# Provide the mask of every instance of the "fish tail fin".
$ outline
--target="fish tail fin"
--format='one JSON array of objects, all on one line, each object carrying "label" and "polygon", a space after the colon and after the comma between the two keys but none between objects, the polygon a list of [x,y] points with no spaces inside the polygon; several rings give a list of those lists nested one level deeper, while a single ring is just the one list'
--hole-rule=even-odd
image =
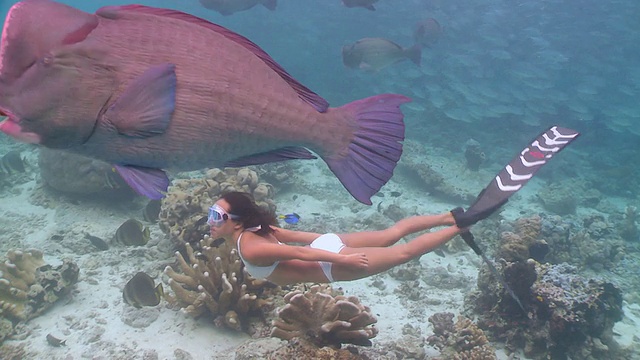
[{"label": "fish tail fin", "polygon": [[273,11],[276,10],[277,4],[277,0],[263,0],[262,3],[263,6],[269,10]]},{"label": "fish tail fin", "polygon": [[411,101],[409,97],[393,94],[383,94],[351,102],[335,110],[346,112],[351,117],[353,133],[351,141],[346,148],[335,149],[332,153],[322,156],[330,169],[354,198],[363,203],[371,205],[371,197],[391,178],[394,169],[402,153],[402,142],[404,138],[404,116],[400,109],[400,105]]},{"label": "fish tail fin", "polygon": [[417,43],[412,46],[404,49],[404,53],[406,57],[414,63],[419,66],[421,65],[422,47],[418,44]]}]

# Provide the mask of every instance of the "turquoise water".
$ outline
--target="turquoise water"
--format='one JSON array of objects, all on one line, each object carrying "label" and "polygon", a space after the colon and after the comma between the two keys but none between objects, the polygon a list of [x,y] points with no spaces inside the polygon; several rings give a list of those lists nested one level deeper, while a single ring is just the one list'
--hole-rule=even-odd
[{"label": "turquoise water", "polygon": [[[140,1],[145,5],[178,9],[201,17],[237,32],[257,43],[298,80],[336,106],[379,93],[397,93],[412,97],[413,103],[404,106],[407,139],[417,142],[431,153],[463,163],[465,144],[473,138],[487,158],[481,168],[490,173],[495,172],[541,131],[554,124],[578,130],[583,135],[540,172],[538,187],[562,185],[560,190],[576,200],[578,211],[564,215],[568,223],[581,224],[595,211],[606,218],[610,231],[592,237],[602,245],[614,237],[620,238],[615,227],[629,219],[628,210],[639,205],[640,173],[640,44],[640,3],[633,1],[498,1],[482,0],[472,2],[405,0],[382,0],[376,3],[377,10],[349,9],[341,5],[339,0],[280,0],[276,12],[259,6],[227,17],[204,8],[196,1]],[[366,37],[383,37],[405,47],[412,46],[415,24],[427,18],[435,18],[442,25],[442,34],[435,44],[422,50],[421,67],[404,60],[376,72],[347,68],[342,64],[341,47]],[[624,293],[637,301],[638,283],[633,277],[639,264],[612,256],[611,261],[594,269],[596,273],[605,271],[607,266],[626,269],[627,273],[621,273]],[[90,13],[105,5],[127,4],[127,1],[63,1]],[[626,251],[637,256],[638,233],[624,232]],[[0,133],[0,156],[17,146],[14,140]],[[553,209],[534,204],[530,213],[554,214]],[[0,13],[4,15],[13,2],[2,1]],[[451,170],[442,174],[449,177],[467,176]],[[404,158],[417,157],[405,148]],[[29,152],[33,148],[19,147]]]}]

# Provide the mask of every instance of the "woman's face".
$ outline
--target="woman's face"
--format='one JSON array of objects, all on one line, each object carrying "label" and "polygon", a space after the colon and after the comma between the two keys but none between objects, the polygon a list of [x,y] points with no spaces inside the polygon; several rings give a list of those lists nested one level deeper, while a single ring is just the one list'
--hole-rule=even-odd
[{"label": "woman's face", "polygon": [[[230,219],[225,220],[220,226],[210,226],[210,234],[212,238],[222,238],[232,234],[235,230],[236,222]],[[215,203],[223,209],[228,213],[230,210],[230,206],[228,202],[224,199],[220,199]]]}]

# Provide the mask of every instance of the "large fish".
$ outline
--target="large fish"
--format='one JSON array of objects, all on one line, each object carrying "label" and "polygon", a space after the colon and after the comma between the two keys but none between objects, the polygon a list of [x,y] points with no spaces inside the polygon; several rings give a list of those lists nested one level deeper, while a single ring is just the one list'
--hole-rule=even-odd
[{"label": "large fish", "polygon": [[259,47],[247,39],[220,26],[178,11],[134,5],[103,7],[93,15],[50,0],[25,0],[14,5],[7,14],[0,47],[0,113],[8,116],[0,125],[0,130],[22,141],[73,152],[112,163],[121,176],[139,193],[155,199],[162,197],[170,181],[163,169],[188,170],[217,166],[244,166],[291,159],[314,159],[311,150],[321,157],[350,193],[361,202],[371,204],[370,198],[389,180],[401,154],[404,126],[400,105],[410,101],[408,97],[391,94],[378,95],[333,108],[322,98],[295,80]]},{"label": "large fish", "polygon": [[205,7],[216,11],[225,16],[230,15],[234,13],[250,9],[259,4],[261,4],[268,9],[272,11],[276,9],[277,4],[277,0],[200,0],[200,3]]},{"label": "large fish", "polygon": [[363,38],[352,44],[343,46],[342,51],[343,62],[346,67],[353,68],[357,68],[372,71],[378,71],[386,67],[401,61],[408,59],[419,66],[421,61],[421,46],[417,44],[408,48],[404,48],[397,44],[387,39],[381,38]]}]

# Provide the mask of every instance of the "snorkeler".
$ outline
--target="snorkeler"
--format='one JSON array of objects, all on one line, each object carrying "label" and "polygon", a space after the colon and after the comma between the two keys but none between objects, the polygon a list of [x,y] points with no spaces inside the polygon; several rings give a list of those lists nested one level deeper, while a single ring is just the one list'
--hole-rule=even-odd
[{"label": "snorkeler", "polygon": [[[240,192],[230,192],[225,194],[210,208],[208,220],[212,237],[222,238],[236,243],[238,251],[247,271],[255,278],[262,278],[281,285],[303,282],[315,282],[320,283],[355,280],[380,273],[431,251],[455,237],[469,226],[489,215],[489,213],[471,217],[459,210],[443,213],[438,215],[414,216],[399,221],[385,230],[338,234],[329,233],[323,234],[289,230],[277,227],[276,216],[258,206],[248,194]],[[404,236],[439,226],[448,227],[421,235],[407,243],[394,245]],[[464,224],[463,228],[456,226],[456,219]],[[293,246],[289,243],[299,244],[307,246]]]}]

